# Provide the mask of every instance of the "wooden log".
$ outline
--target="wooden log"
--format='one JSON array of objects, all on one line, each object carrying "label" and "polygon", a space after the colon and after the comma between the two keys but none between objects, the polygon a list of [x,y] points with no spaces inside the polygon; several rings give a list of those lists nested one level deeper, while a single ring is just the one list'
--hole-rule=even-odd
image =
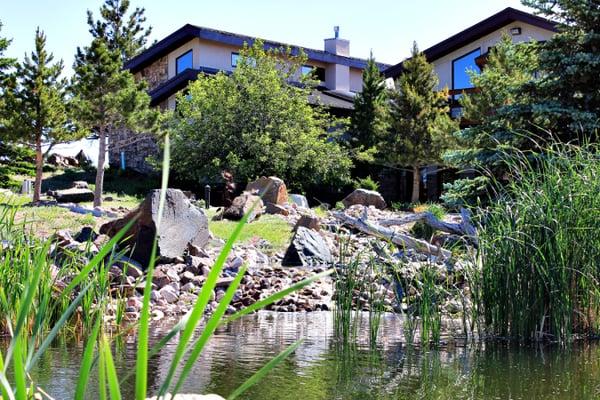
[{"label": "wooden log", "polygon": [[334,217],[339,220],[344,224],[352,227],[366,234],[386,239],[399,246],[416,250],[416,251],[430,255],[439,256],[444,259],[451,258],[451,252],[447,250],[429,243],[427,241],[415,238],[407,234],[396,232],[386,227],[376,224],[368,222],[365,216],[366,210],[361,218],[356,218],[348,215],[342,212],[333,212]]},{"label": "wooden log", "polygon": [[461,219],[461,223],[455,223],[445,222],[438,219],[430,212],[418,213],[399,218],[394,218],[377,221],[380,225],[385,227],[406,225],[405,224],[421,221],[433,228],[441,231],[460,236],[464,236],[473,244],[477,245],[477,233],[475,228],[471,223],[471,215],[469,210],[462,208],[460,209]]}]

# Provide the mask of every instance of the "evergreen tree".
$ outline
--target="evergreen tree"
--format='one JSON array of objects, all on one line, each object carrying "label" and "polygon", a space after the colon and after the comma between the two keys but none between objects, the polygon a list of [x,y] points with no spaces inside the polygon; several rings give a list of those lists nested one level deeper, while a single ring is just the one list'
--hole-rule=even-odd
[{"label": "evergreen tree", "polygon": [[[5,57],[4,53],[12,41],[0,36],[0,133],[5,130],[7,122],[6,121],[6,108],[5,104],[7,95],[11,86],[13,86],[14,74],[10,73],[11,68],[15,66],[16,60],[12,58]],[[0,32],[2,28],[2,24],[0,21]]]},{"label": "evergreen tree", "polygon": [[600,127],[600,81],[598,77],[600,69],[600,0],[523,0],[524,4],[534,8],[550,19],[558,22],[558,33],[542,45],[539,57],[540,78],[523,86],[521,92],[525,93],[533,100],[516,104],[501,111],[508,117],[528,127],[541,137],[550,131],[555,136],[551,139],[571,140],[594,134]]},{"label": "evergreen tree", "polygon": [[377,144],[384,134],[387,128],[387,110],[385,80],[378,67],[371,53],[366,66],[363,72],[362,79],[363,83],[361,92],[356,95],[354,101],[354,111],[351,117],[350,126],[350,145],[357,153],[364,154],[368,156],[374,152]]},{"label": "evergreen tree", "polygon": [[90,45],[82,49],[78,47],[74,65],[73,90],[75,95],[74,108],[78,121],[83,128],[97,135],[99,142],[99,150],[94,198],[94,206],[101,206],[107,145],[107,139],[113,137],[120,130],[127,128],[135,132],[152,133],[156,128],[159,112],[150,108],[150,98],[146,91],[146,83],[142,80],[137,82],[129,71],[123,69],[124,61],[139,52],[146,42],[150,29],[144,29],[142,25],[145,21],[144,10],[137,7],[128,17],[129,0],[106,0],[100,11],[102,20],[94,21],[92,13],[88,11],[88,22],[93,39]]},{"label": "evergreen tree", "polygon": [[116,51],[111,51],[105,41],[100,38],[95,38],[89,46],[77,51],[74,65],[73,90],[75,96],[73,100],[73,108],[78,121],[81,127],[97,135],[99,142],[99,150],[95,183],[94,206],[101,206],[102,198],[107,139],[119,129],[126,127],[135,131],[142,130],[153,132],[158,116],[158,111],[149,108],[150,98],[146,91],[146,86],[143,80],[136,82],[133,76],[129,71],[122,68],[121,55]]},{"label": "evergreen tree", "polygon": [[416,43],[414,43],[411,58],[403,63],[403,72],[395,83],[395,89],[390,92],[390,128],[384,140],[385,152],[385,159],[391,167],[412,167],[413,173],[413,184],[411,200],[414,204],[419,201],[420,183],[420,168],[429,164],[441,164],[441,155],[452,143],[452,134],[457,128],[457,123],[451,119],[449,115],[448,94],[447,87],[438,92],[437,87],[439,81],[432,65],[427,62],[424,54],[419,51]]},{"label": "evergreen tree", "polygon": [[38,27],[35,36],[35,48],[30,57],[26,56],[23,62],[17,66],[18,83],[13,95],[9,97],[8,102],[9,128],[6,132],[10,138],[18,142],[23,142],[35,148],[36,158],[36,170],[33,199],[34,203],[40,200],[43,168],[43,159],[42,144],[62,141],[71,137],[73,133],[68,123],[65,94],[66,80],[60,77],[63,69],[63,60],[53,63],[53,54],[46,51],[46,36]]},{"label": "evergreen tree", "polygon": [[94,38],[103,38],[106,42],[109,49],[120,53],[122,61],[124,62],[133,57],[143,50],[152,29],[151,27],[144,27],[146,20],[145,14],[145,9],[137,7],[127,16],[130,4],[130,0],[106,0],[100,9],[100,13],[101,19],[95,20],[92,12],[88,9],[88,19],[89,31]]}]

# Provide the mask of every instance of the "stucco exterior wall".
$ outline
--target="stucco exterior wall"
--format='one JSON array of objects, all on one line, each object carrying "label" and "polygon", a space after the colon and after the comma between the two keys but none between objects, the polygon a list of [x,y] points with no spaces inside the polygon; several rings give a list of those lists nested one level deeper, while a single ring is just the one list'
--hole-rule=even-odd
[{"label": "stucco exterior wall", "polygon": [[357,68],[350,68],[350,91],[359,93],[362,89],[362,70]]},{"label": "stucco exterior wall", "polygon": [[482,54],[486,53],[490,47],[492,47],[501,40],[503,34],[506,33],[510,35],[509,30],[514,27],[521,27],[521,35],[512,36],[514,43],[534,40],[539,41],[548,40],[553,34],[553,32],[531,25],[521,22],[514,22],[481,38],[433,62],[435,70],[439,78],[438,91],[447,86],[450,89],[452,89],[452,61],[460,57],[477,49],[480,49]]}]

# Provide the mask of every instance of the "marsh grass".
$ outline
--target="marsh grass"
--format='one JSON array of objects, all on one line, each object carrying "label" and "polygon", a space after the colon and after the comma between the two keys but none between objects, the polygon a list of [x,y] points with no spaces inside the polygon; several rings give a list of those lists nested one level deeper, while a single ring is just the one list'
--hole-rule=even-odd
[{"label": "marsh grass", "polygon": [[546,149],[543,154],[531,153],[514,155],[506,160],[509,172],[508,183],[500,188],[498,199],[482,212],[484,217],[479,230],[481,243],[478,256],[481,268],[480,286],[471,288],[480,292],[476,296],[476,320],[482,315],[486,332],[491,335],[523,341],[546,340],[566,342],[573,338],[573,334],[589,336],[599,334],[600,278],[600,156],[597,146],[590,145],[581,147],[561,143]]}]

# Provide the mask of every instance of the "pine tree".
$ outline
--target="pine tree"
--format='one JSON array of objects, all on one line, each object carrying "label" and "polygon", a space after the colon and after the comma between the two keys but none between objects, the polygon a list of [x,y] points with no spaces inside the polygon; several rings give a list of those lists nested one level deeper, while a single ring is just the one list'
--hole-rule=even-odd
[{"label": "pine tree", "polygon": [[136,7],[129,16],[127,15],[130,4],[130,0],[106,0],[100,9],[100,13],[101,19],[95,20],[92,12],[88,10],[88,19],[89,31],[94,38],[104,38],[110,50],[114,50],[120,53],[122,61],[125,62],[136,55],[143,50],[152,29],[151,27],[144,27],[146,20],[144,8]]},{"label": "pine tree", "polygon": [[522,102],[502,111],[510,118],[521,123],[540,135],[544,135],[549,131],[562,140],[571,140],[592,135],[600,128],[600,82],[598,78],[600,67],[600,0],[523,0],[524,4],[534,8],[550,19],[558,22],[558,33],[542,45],[539,58],[540,66],[540,79],[523,86],[522,91],[531,97],[532,101]]},{"label": "pine tree", "polygon": [[[7,93],[13,85],[14,78],[14,74],[11,74],[11,68],[15,66],[16,60],[12,58],[5,57],[4,53],[12,41],[0,36],[0,134],[6,129],[7,120],[6,122],[6,101]],[[0,21],[0,32],[2,28],[2,24]]]},{"label": "pine tree", "polygon": [[131,73],[123,68],[123,64],[126,59],[136,54],[143,48],[150,30],[141,27],[145,21],[143,9],[136,8],[128,17],[129,0],[106,0],[100,11],[102,20],[94,21],[92,12],[88,12],[88,22],[93,39],[89,46],[77,49],[74,66],[73,89],[74,97],[74,108],[78,121],[83,128],[97,135],[99,142],[99,150],[95,183],[94,206],[100,206],[102,202],[104,171],[106,160],[107,140],[119,130],[127,128],[135,132],[143,131],[151,134],[156,128],[159,112],[150,108],[150,98],[146,91],[146,85],[144,80],[136,81]]},{"label": "pine tree", "polygon": [[35,48],[30,57],[26,55],[23,62],[17,66],[18,83],[8,101],[9,128],[6,132],[12,140],[28,144],[35,149],[36,159],[36,170],[33,199],[35,203],[40,200],[43,168],[43,159],[42,144],[63,141],[72,137],[73,133],[68,122],[66,106],[66,80],[60,77],[63,69],[63,61],[53,62],[53,54],[46,51],[46,36],[38,27],[35,34]]},{"label": "pine tree", "polygon": [[75,60],[73,81],[72,85],[75,96],[73,102],[74,112],[81,127],[96,134],[99,141],[99,150],[95,183],[94,206],[101,206],[102,198],[107,139],[117,130],[125,126],[133,130],[140,130],[144,129],[148,132],[154,131],[158,116],[158,112],[149,108],[150,98],[146,91],[146,86],[143,80],[136,82],[132,74],[122,68],[121,56],[118,52],[110,50],[105,41],[96,37],[89,46],[82,49],[78,49]]},{"label": "pine tree", "polygon": [[373,153],[375,147],[387,129],[387,112],[385,80],[378,67],[371,53],[363,73],[362,79],[363,83],[361,92],[356,95],[354,101],[354,111],[351,118],[350,125],[350,146],[358,152]]},{"label": "pine tree", "polygon": [[413,171],[413,184],[411,200],[414,204],[419,201],[420,183],[420,168],[429,164],[441,164],[441,155],[452,143],[452,134],[457,128],[457,123],[449,117],[448,92],[446,88],[440,91],[436,90],[439,81],[432,65],[427,62],[424,54],[419,51],[416,43],[414,43],[411,58],[403,63],[404,70],[395,83],[395,89],[390,92],[390,128],[384,141],[385,149],[385,159],[391,167],[411,167]]}]

